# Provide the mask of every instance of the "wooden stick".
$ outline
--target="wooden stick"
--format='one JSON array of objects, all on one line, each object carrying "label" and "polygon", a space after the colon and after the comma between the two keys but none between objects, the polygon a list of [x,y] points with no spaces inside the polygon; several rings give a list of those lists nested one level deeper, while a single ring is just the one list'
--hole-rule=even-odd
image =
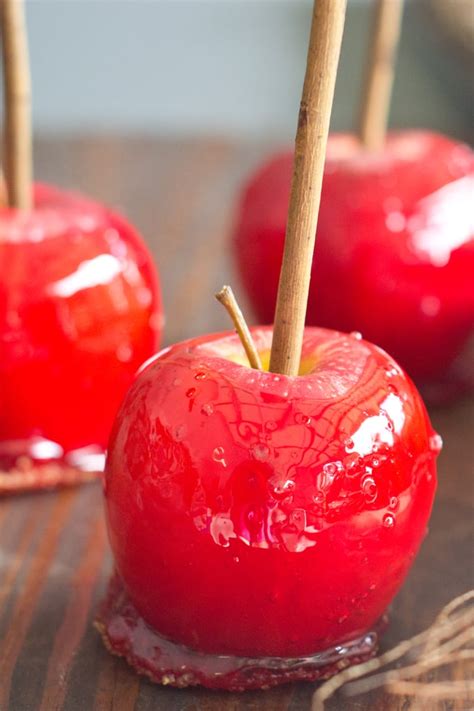
[{"label": "wooden stick", "polygon": [[231,317],[237,332],[244,348],[251,367],[258,370],[263,370],[260,357],[244,317],[230,286],[225,285],[215,296],[218,301],[225,307]]},{"label": "wooden stick", "polygon": [[0,209],[8,206],[8,199],[6,183],[3,172],[0,168]]},{"label": "wooden stick", "polygon": [[297,375],[299,370],[312,262],[330,118],[345,17],[346,0],[315,0],[306,70],[295,144],[294,167],[283,259],[278,292],[270,366],[270,371],[289,375]]},{"label": "wooden stick", "polygon": [[373,27],[371,37],[371,45],[360,113],[359,133],[362,144],[369,150],[378,150],[383,146],[386,135],[396,59],[401,29],[403,10],[403,0],[376,0],[376,4]]},{"label": "wooden stick", "polygon": [[5,118],[5,175],[10,206],[26,211],[31,209],[32,195],[32,162],[30,78],[25,16],[23,0],[2,0],[2,33]]}]

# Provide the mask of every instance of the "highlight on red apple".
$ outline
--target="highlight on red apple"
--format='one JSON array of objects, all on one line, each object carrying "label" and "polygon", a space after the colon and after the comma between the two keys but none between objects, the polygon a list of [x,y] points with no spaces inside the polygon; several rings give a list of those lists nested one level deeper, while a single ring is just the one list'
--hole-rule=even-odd
[{"label": "highlight on red apple", "polygon": [[[474,154],[468,146],[444,136],[427,131],[390,132],[381,150],[367,151],[354,135],[334,134],[329,138],[307,313],[307,323],[349,332],[357,329],[366,338],[387,350],[407,371],[431,402],[441,402],[473,389],[472,340],[474,329],[474,229],[472,217],[472,197],[474,193]],[[286,227],[292,168],[292,153],[286,152],[273,156],[251,176],[244,188],[238,209],[233,237],[233,249],[240,277],[258,320],[263,323],[272,322]]]},{"label": "highlight on red apple", "polygon": [[161,300],[156,272],[145,244],[133,227],[115,212],[87,198],[44,185],[35,185],[33,206],[28,212],[6,207],[0,209],[0,489],[6,491],[74,482],[102,470],[104,454],[114,417],[138,367],[157,350],[162,324]]},{"label": "highlight on red apple", "polygon": [[162,312],[157,273],[151,257],[141,237],[125,219],[108,208],[78,194],[65,192],[55,187],[33,183],[30,81],[24,7],[20,0],[5,0],[1,7],[5,112],[4,129],[5,136],[4,175],[0,200],[0,494],[53,487],[83,481],[102,472],[107,441],[116,411],[139,365],[157,350],[162,324]]},{"label": "highlight on red apple", "polygon": [[[428,130],[388,131],[389,113],[403,13],[403,0],[379,0],[374,6],[364,85],[361,92],[358,125],[354,134],[333,134],[328,144],[307,313],[307,323],[347,331],[360,330],[364,337],[387,350],[407,371],[431,403],[443,403],[474,389],[472,366],[474,323],[474,228],[471,205],[474,192],[474,154],[467,145]],[[272,323],[287,222],[293,155],[283,152],[271,158],[250,177],[239,204],[233,238],[234,253],[240,277],[260,322]]]}]

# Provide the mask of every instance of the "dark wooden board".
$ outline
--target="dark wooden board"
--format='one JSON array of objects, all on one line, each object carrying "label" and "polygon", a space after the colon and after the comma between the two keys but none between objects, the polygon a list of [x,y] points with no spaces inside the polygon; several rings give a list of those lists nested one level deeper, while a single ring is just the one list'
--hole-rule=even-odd
[{"label": "dark wooden board", "polygon": [[[153,711],[305,711],[310,708],[312,685],[293,685],[270,691],[241,694],[210,693],[204,690],[178,690],[156,687],[134,675],[124,662],[107,654],[92,626],[94,612],[105,587],[111,566],[103,520],[100,484],[96,483],[67,491],[9,498],[0,501],[0,711]],[[239,286],[232,272],[228,241],[235,192],[243,177],[272,146],[235,145],[224,141],[162,141],[110,138],[40,141],[37,147],[37,174],[45,179],[82,189],[124,209],[145,235],[158,262],[162,264],[163,287],[167,316],[166,343],[207,331],[228,327],[227,319],[211,295],[226,281]],[[386,648],[428,626],[443,603],[473,586],[473,463],[474,408],[470,402],[431,412],[434,424],[446,443],[440,459],[438,496],[427,537],[409,579],[394,603],[390,628],[383,642]],[[422,708],[410,699],[391,697],[381,690],[361,699],[334,698],[327,708],[351,711],[397,711]],[[461,701],[439,707],[446,709],[470,708]]]}]

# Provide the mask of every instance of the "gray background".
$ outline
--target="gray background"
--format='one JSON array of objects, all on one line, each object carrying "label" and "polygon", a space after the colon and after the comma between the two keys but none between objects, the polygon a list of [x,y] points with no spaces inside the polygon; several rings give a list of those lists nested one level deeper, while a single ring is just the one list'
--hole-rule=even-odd
[{"label": "gray background", "polygon": [[[292,138],[304,69],[311,5],[310,0],[27,0],[27,7],[33,80],[34,122],[36,132],[116,132],[239,136]],[[470,139],[468,62],[438,33],[422,0],[414,0],[406,11],[398,74],[394,91],[391,121],[394,126],[428,126]],[[370,19],[368,2],[352,0],[349,7],[332,124],[333,129],[350,128],[354,123]]]}]

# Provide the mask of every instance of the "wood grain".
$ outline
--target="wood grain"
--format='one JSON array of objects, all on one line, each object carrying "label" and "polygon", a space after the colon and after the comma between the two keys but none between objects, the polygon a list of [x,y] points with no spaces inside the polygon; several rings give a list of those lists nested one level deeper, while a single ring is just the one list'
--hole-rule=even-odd
[{"label": "wood grain", "polygon": [[[107,654],[92,626],[93,614],[104,591],[111,566],[102,515],[102,494],[99,482],[68,491],[22,496],[0,501],[0,711],[266,711],[309,711],[313,685],[294,685],[270,691],[244,694],[211,693],[201,689],[183,691],[155,686],[137,677],[123,661]],[[235,193],[244,176],[273,146],[221,142],[181,142],[99,137],[86,139],[39,141],[36,152],[40,177],[85,190],[111,203],[121,205],[144,233],[158,262],[163,263],[162,276],[168,319],[166,342],[188,337],[204,330],[228,329],[228,317],[212,295],[225,282],[233,283],[242,302],[227,246]],[[438,494],[427,538],[407,582],[394,603],[390,628],[384,640],[385,648],[428,626],[443,603],[473,586],[473,491],[472,480],[474,409],[470,402],[431,412],[434,425],[443,436],[445,447],[440,459]],[[379,690],[359,699],[334,698],[328,705],[329,711],[418,711],[421,707],[409,698],[394,698]],[[439,707],[445,711],[470,707],[460,702]],[[189,291],[176,297],[176,286]]]}]

